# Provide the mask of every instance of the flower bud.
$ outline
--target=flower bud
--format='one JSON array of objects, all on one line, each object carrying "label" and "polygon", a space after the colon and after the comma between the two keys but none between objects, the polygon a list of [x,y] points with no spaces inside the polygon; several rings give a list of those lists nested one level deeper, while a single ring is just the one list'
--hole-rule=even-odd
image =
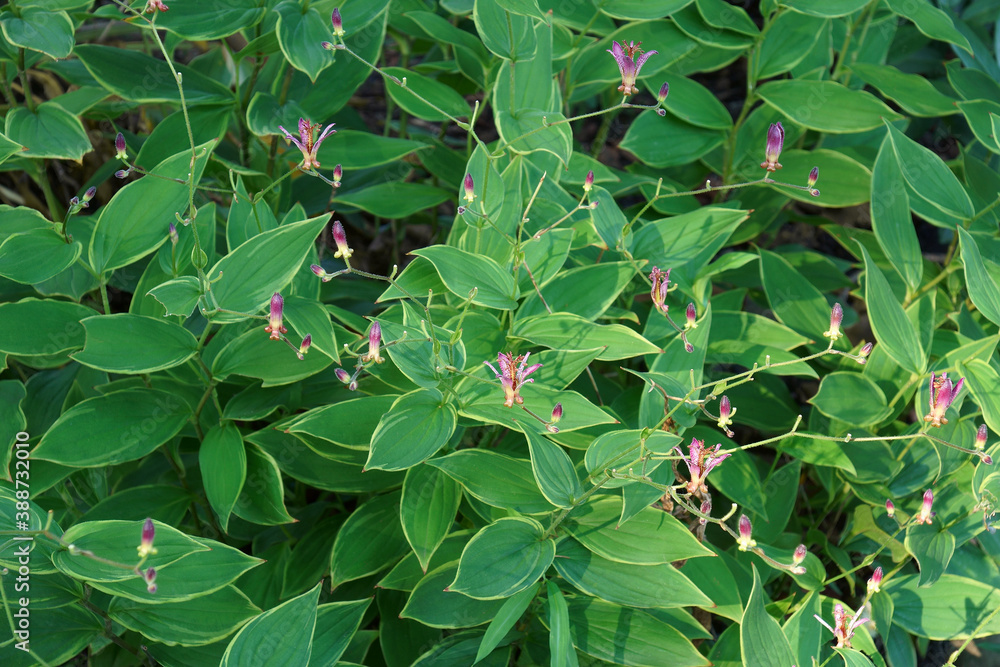
[{"label": "flower bud", "polygon": [[992,465],[993,461],[992,457],[984,452],[978,452],[978,455],[982,463],[986,465]]},{"label": "flower bud", "polygon": [[343,26],[342,16],[339,8],[334,8],[332,11],[331,19],[333,30],[333,34],[338,37],[343,37],[345,33]]},{"label": "flower bud", "polygon": [[312,342],[311,334],[307,334],[303,339],[299,349],[297,353],[299,360],[304,360],[305,353],[307,353]]},{"label": "flower bud", "polygon": [[348,247],[346,235],[344,228],[340,221],[334,221],[332,228],[333,237],[338,249],[333,256],[336,258],[344,258],[346,262],[353,254],[353,250]]},{"label": "flower bud", "polygon": [[686,316],[685,330],[697,328],[696,318],[697,314],[695,304],[689,303],[686,308],[685,314]]},{"label": "flower bud", "polygon": [[689,342],[685,341],[684,346],[686,352],[689,353],[693,353],[694,350],[694,346]]},{"label": "flower bud", "polygon": [[584,182],[583,189],[585,193],[589,193],[593,187],[594,179],[594,173],[591,169],[587,175]]},{"label": "flower bud", "polygon": [[119,179],[123,179],[127,178],[131,171],[131,168],[127,170],[119,170],[115,172],[114,176]]},{"label": "flower bud", "polygon": [[147,586],[147,591],[151,594],[155,594],[157,591],[157,586],[155,582],[157,574],[155,568],[149,567],[141,574]]},{"label": "flower bud", "polygon": [[281,334],[287,333],[287,329],[283,325],[283,299],[278,292],[274,293],[270,302],[269,325],[265,327],[265,331],[270,333],[270,340],[281,340]]},{"label": "flower bud", "polygon": [[810,172],[808,176],[807,183],[807,188],[812,189],[818,179],[818,167],[814,166]]},{"label": "flower bud", "polygon": [[336,46],[332,43],[328,41],[322,41],[320,44],[323,49],[328,50],[335,50]]},{"label": "flower bud", "polygon": [[471,173],[466,173],[463,183],[464,193],[464,200],[469,203],[473,202],[475,198],[474,189],[474,181]]},{"label": "flower bud", "polygon": [[741,551],[746,551],[756,546],[756,542],[752,538],[752,525],[750,520],[744,513],[739,520],[739,532],[740,536],[737,541],[738,543],[738,549]]},{"label": "flower bud", "polygon": [[551,418],[550,422],[554,424],[559,422],[563,415],[563,407],[561,403],[557,403],[553,409],[551,414]]},{"label": "flower bud", "polygon": [[761,163],[761,167],[765,169],[770,173],[783,167],[778,161],[783,146],[784,130],[780,122],[770,125],[767,135],[765,161]]},{"label": "flower bud", "polygon": [[550,423],[545,425],[546,430],[550,433],[555,434],[559,432],[559,428],[554,425],[555,424]]},{"label": "flower bud", "polygon": [[69,203],[72,207],[77,208],[81,208],[86,205],[81,205],[81,203],[79,197],[75,196],[69,200]]},{"label": "flower bud", "polygon": [[168,232],[170,240],[173,246],[176,246],[179,241],[179,236],[175,224],[171,222],[168,227]]},{"label": "flower bud", "polygon": [[120,131],[115,138],[116,159],[123,160],[127,160],[126,140]]},{"label": "flower bud", "polygon": [[725,431],[727,435],[731,436],[733,432],[727,427],[733,423],[732,417],[734,416],[737,410],[732,408],[730,400],[725,394],[720,400],[719,408],[720,414],[717,423],[720,428]]},{"label": "flower bud", "polygon": [[361,357],[362,361],[367,362],[372,361],[376,363],[381,363],[385,360],[380,356],[381,336],[381,327],[379,321],[374,321],[369,331],[369,348],[367,353]]},{"label": "flower bud", "polygon": [[880,587],[883,577],[883,571],[880,566],[875,568],[873,573],[867,584],[868,591],[872,593],[880,592]]},{"label": "flower bud", "polygon": [[859,352],[859,363],[864,364],[867,362],[867,358],[871,353],[873,349],[873,343],[870,342],[865,345],[862,348]]},{"label": "flower bud", "polygon": [[334,187],[340,187],[343,174],[342,164],[337,164],[333,171],[333,177]]},{"label": "flower bud", "polygon": [[914,523],[919,524],[931,524],[933,514],[932,509],[934,496],[932,490],[929,489],[924,492],[920,513],[914,520]]},{"label": "flower bud", "polygon": [[84,202],[90,202],[96,195],[98,189],[94,186],[90,187],[84,194],[82,200]]},{"label": "flower bud", "polygon": [[457,214],[460,215],[464,214],[466,210],[467,209],[463,206],[459,206],[457,209]]},{"label": "flower bud", "polygon": [[806,557],[807,553],[807,549],[804,544],[800,544],[795,550],[793,554],[793,565],[797,566],[802,564]]},{"label": "flower bud", "polygon": [[817,189],[813,188],[809,190],[810,195],[816,197],[820,196],[820,191]]},{"label": "flower bud", "polygon": [[150,555],[158,553],[153,546],[155,535],[155,527],[151,519],[147,518],[143,525],[141,535],[141,542],[137,549],[139,557],[143,559]]},{"label": "flower bud", "polygon": [[975,449],[980,450],[984,449],[987,441],[988,435],[988,429],[986,424],[981,424],[978,429],[975,440]]},{"label": "flower bud", "polygon": [[894,518],[895,508],[894,503],[890,500],[887,499],[885,504],[888,518]]},{"label": "flower bud", "polygon": [[344,384],[349,384],[351,381],[351,377],[348,372],[341,368],[336,368],[335,373],[336,377]]},{"label": "flower bud", "polygon": [[665,117],[666,113],[665,109],[660,108],[656,109],[656,113],[661,117]]},{"label": "flower bud", "polygon": [[665,81],[661,86],[658,92],[657,97],[658,102],[662,104],[668,96],[669,92],[669,84]]},{"label": "flower bud", "polygon": [[840,331],[840,327],[843,317],[843,311],[841,306],[839,303],[835,303],[831,310],[830,323],[830,327],[823,335],[832,341],[836,341],[844,335]]},{"label": "flower bud", "polygon": [[[700,508],[700,512],[706,516],[710,516],[712,508],[712,504],[710,500],[706,499],[702,504]],[[699,525],[707,525],[708,521],[706,518],[699,517]]]}]

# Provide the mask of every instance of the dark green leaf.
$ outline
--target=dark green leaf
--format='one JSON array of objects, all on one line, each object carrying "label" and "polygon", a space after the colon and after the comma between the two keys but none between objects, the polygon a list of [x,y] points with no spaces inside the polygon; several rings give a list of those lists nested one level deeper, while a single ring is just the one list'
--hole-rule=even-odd
[{"label": "dark green leaf", "polygon": [[786,667],[796,661],[788,640],[777,621],[770,616],[765,608],[763,588],[755,566],[753,572],[753,588],[740,625],[741,653],[744,664],[760,665],[762,667]]}]

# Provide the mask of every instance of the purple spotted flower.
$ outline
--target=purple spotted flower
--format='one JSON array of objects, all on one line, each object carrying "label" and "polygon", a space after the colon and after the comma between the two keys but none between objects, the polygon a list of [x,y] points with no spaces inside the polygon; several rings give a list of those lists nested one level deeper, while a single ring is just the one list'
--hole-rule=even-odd
[{"label": "purple spotted flower", "polygon": [[924,417],[924,421],[929,422],[935,427],[939,427],[949,422],[945,417],[946,412],[962,389],[964,382],[964,378],[953,384],[947,373],[941,373],[939,377],[932,372],[930,383],[929,413]]},{"label": "purple spotted flower", "polygon": [[143,559],[150,555],[158,553],[153,546],[155,535],[155,527],[151,519],[147,518],[144,522],[141,533],[141,542],[137,549],[139,557]]},{"label": "purple spotted flower", "polygon": [[300,118],[298,126],[299,138],[297,139],[281,126],[279,128],[287,140],[295,144],[301,152],[303,157],[301,168],[307,170],[320,167],[320,163],[317,159],[317,152],[322,142],[330,135],[336,132],[333,123],[329,124],[316,140],[314,135],[324,127],[320,124],[312,124],[308,119]]},{"label": "purple spotted flower", "polygon": [[287,329],[283,325],[283,299],[279,293],[274,293],[270,301],[269,320],[269,324],[265,327],[265,331],[270,333],[270,340],[281,340],[281,334],[287,333]]},{"label": "purple spotted flower", "polygon": [[[614,40],[612,49],[607,50],[615,59],[618,65],[622,79],[622,83],[617,89],[626,96],[637,93],[636,80],[643,65],[650,56],[657,54],[655,50],[644,52],[640,49],[641,42],[618,43]],[[642,54],[636,59],[636,54]]]},{"label": "purple spotted flower", "polygon": [[380,350],[382,337],[381,327],[379,321],[374,321],[369,331],[369,348],[367,353],[360,358],[363,362],[373,361],[376,363],[381,363],[385,360],[380,355]]},{"label": "purple spotted flower", "polygon": [[868,619],[863,617],[861,613],[853,614],[849,615],[847,611],[841,603],[837,603],[834,608],[834,626],[832,627],[828,624],[818,615],[814,615],[817,620],[833,633],[837,641],[836,648],[851,648],[851,640],[857,628],[866,623]]},{"label": "purple spotted flower", "polygon": [[339,7],[332,10],[331,20],[333,29],[333,34],[338,37],[343,37],[345,33],[343,26],[343,21]]},{"label": "purple spotted flower", "polygon": [[756,541],[752,539],[752,525],[750,520],[745,514],[740,517],[738,524],[739,529],[738,548],[741,551],[748,551],[756,546]]},{"label": "purple spotted flower", "polygon": [[718,444],[713,448],[706,448],[703,441],[692,438],[689,448],[688,456],[684,459],[684,454],[678,445],[674,449],[683,459],[687,465],[690,477],[687,487],[688,493],[708,492],[704,482],[711,470],[732,454],[718,454],[722,444]]},{"label": "purple spotted flower", "polygon": [[543,365],[539,363],[525,368],[530,353],[516,356],[512,353],[498,353],[498,364],[500,368],[500,373],[489,361],[484,361],[485,365],[489,366],[501,383],[505,393],[504,405],[511,408],[514,403],[523,404],[523,399],[519,393],[521,386],[534,381],[527,377]]},{"label": "purple spotted flower", "polygon": [[778,122],[770,125],[767,136],[765,160],[760,166],[770,172],[772,172],[783,167],[778,161],[783,146],[784,134],[784,130],[780,122]]},{"label": "purple spotted flower", "polygon": [[920,512],[914,519],[914,524],[931,524],[934,513],[932,510],[934,497],[932,489],[927,489],[923,495],[922,503]]},{"label": "purple spotted flower", "polygon": [[668,308],[665,301],[668,292],[670,271],[669,267],[666,272],[662,272],[655,265],[650,272],[650,280],[652,284],[651,295],[654,304],[659,311],[666,315]]}]

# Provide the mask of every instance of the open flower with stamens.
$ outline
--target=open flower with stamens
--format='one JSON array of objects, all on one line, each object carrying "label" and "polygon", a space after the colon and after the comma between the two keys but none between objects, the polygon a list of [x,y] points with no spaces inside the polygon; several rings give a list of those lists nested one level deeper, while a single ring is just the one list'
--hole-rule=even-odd
[{"label": "open flower with stamens", "polygon": [[[732,454],[718,454],[722,444],[718,444],[713,448],[706,448],[703,441],[692,438],[689,448],[688,456],[684,460],[688,468],[690,479],[687,485],[688,493],[708,492],[705,483],[705,479],[711,470]],[[679,446],[673,449],[683,458],[684,454]]]},{"label": "open flower with stamens", "polygon": [[778,122],[770,125],[767,136],[765,160],[760,166],[770,172],[772,172],[783,167],[778,161],[783,146],[784,134],[784,130],[780,122]]},{"label": "open flower with stamens", "polygon": [[523,399],[519,393],[521,386],[534,381],[527,377],[543,365],[539,363],[526,368],[526,363],[530,353],[516,356],[512,353],[498,353],[499,372],[488,360],[483,363],[488,366],[500,380],[505,393],[504,405],[511,408],[514,403],[523,404]]},{"label": "open flower with stamens", "polygon": [[834,608],[834,626],[832,627],[828,624],[818,615],[813,615],[821,624],[833,633],[837,641],[836,648],[851,648],[851,640],[857,628],[869,620],[863,617],[860,611],[857,614],[849,615],[842,604],[837,603]]},{"label": "open flower with stamens", "polygon": [[666,316],[668,308],[665,301],[668,292],[670,269],[668,268],[666,272],[661,272],[655,265],[650,272],[650,279],[652,284],[651,295],[654,305]]},{"label": "open flower with stamens", "polygon": [[920,512],[913,520],[915,524],[931,524],[934,513],[932,509],[934,497],[932,489],[928,489],[924,493]]},{"label": "open flower with stamens", "polygon": [[[626,96],[639,92],[635,84],[641,68],[648,58],[657,53],[655,50],[644,52],[640,49],[641,42],[618,43],[614,40],[612,49],[607,50],[615,59],[618,65],[622,79],[622,83],[617,89]],[[636,59],[635,57],[637,53],[642,54]]]},{"label": "open flower with stamens", "polygon": [[308,119],[300,118],[298,126],[299,138],[297,139],[281,126],[279,128],[287,140],[295,144],[302,153],[303,160],[300,166],[304,170],[321,167],[317,157],[318,150],[322,142],[330,135],[336,132],[333,123],[329,124],[322,132],[317,139],[314,139],[316,133],[324,127],[320,124],[312,124]]},{"label": "open flower with stamens", "polygon": [[279,293],[274,293],[270,301],[269,324],[265,327],[265,331],[270,333],[270,340],[281,340],[281,334],[287,333],[287,329],[283,325],[283,299]]},{"label": "open flower with stamens", "polygon": [[385,360],[380,356],[381,336],[381,327],[379,321],[374,321],[369,331],[369,348],[367,353],[361,356],[361,360],[364,362],[374,361],[376,363],[381,363]]},{"label": "open flower with stamens", "polygon": [[949,422],[945,417],[946,412],[963,387],[964,378],[953,384],[946,372],[938,376],[932,373],[930,383],[930,398],[929,403],[930,411],[924,418],[924,422],[930,422],[932,426],[939,427]]}]

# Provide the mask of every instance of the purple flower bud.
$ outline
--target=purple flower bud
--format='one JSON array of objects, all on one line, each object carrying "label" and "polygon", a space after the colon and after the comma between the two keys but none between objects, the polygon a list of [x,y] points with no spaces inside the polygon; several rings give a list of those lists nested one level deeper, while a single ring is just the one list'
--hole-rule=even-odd
[{"label": "purple flower bud", "polygon": [[357,379],[352,379],[349,384],[348,387],[349,391],[357,391],[358,389],[358,384],[356,380]]},{"label": "purple flower bud", "polygon": [[740,536],[737,541],[738,543],[738,549],[741,551],[746,551],[756,546],[756,542],[752,538],[752,525],[750,520],[744,513],[739,520],[739,532]]},{"label": "purple flower bud", "polygon": [[144,522],[141,533],[141,542],[137,549],[139,557],[143,559],[150,555],[158,553],[153,546],[155,535],[155,527],[151,518],[147,518]]},{"label": "purple flower bud", "polygon": [[114,173],[115,177],[119,179],[123,179],[127,178],[131,171],[131,168],[127,170],[119,170]]},{"label": "purple flower bud", "polygon": [[457,214],[460,215],[464,214],[466,210],[467,209],[463,206],[459,206],[457,210]]},{"label": "purple flower bud", "polygon": [[555,434],[559,432],[559,428],[553,424],[550,423],[545,425],[546,430],[551,433]]},{"label": "purple flower bud", "polygon": [[887,499],[885,504],[888,518],[894,518],[895,508],[894,504],[891,500]]},{"label": "purple flower bud", "polygon": [[819,172],[817,166],[814,166],[810,172],[808,176],[807,183],[808,188],[812,189],[815,184],[818,180],[818,176]]},{"label": "purple flower bud", "polygon": [[656,113],[661,117],[665,117],[666,113],[665,109],[660,108],[656,109]]},{"label": "purple flower bud", "polygon": [[986,444],[988,436],[988,429],[986,424],[981,424],[977,430],[975,441],[975,448],[978,450],[983,450]]},{"label": "purple flower bud", "polygon": [[333,177],[334,187],[340,187],[343,174],[342,164],[337,164],[333,171]]},{"label": "purple flower bud", "polygon": [[993,458],[984,452],[979,452],[979,456],[982,463],[986,465],[993,465]]},{"label": "purple flower bud", "polygon": [[125,138],[120,131],[115,138],[116,158],[122,160],[127,160],[127,154]]},{"label": "purple flower bud", "polygon": [[376,363],[381,363],[385,360],[380,355],[380,348],[382,339],[381,334],[381,327],[379,321],[374,321],[369,331],[369,348],[367,353],[361,357],[362,361],[367,362],[372,361]]},{"label": "purple flower bud", "polygon": [[804,561],[807,555],[807,548],[804,544],[800,544],[795,550],[793,554],[793,565],[801,565]]},{"label": "purple flower bud", "polygon": [[686,317],[685,330],[697,328],[696,318],[697,314],[695,304],[689,303],[686,308],[685,315]]},{"label": "purple flower bud", "polygon": [[348,247],[346,235],[344,228],[340,221],[334,221],[332,228],[333,237],[338,249],[333,256],[336,258],[344,258],[345,262],[353,255],[353,250]]},{"label": "purple flower bud", "polygon": [[587,175],[584,182],[583,189],[585,193],[589,193],[593,187],[594,179],[594,173],[591,169]]},{"label": "purple flower bud", "polygon": [[88,202],[92,200],[96,196],[97,190],[96,186],[92,186],[84,193],[83,198],[83,202]]},{"label": "purple flower bud", "polygon": [[820,196],[820,191],[814,188],[809,190],[810,195],[816,197]]},{"label": "purple flower bud", "polygon": [[336,368],[335,373],[336,377],[344,384],[349,384],[351,381],[351,377],[348,372],[341,368]]},{"label": "purple flower bud", "polygon": [[474,180],[471,173],[467,173],[464,178],[463,184],[464,192],[464,200],[469,203],[473,202],[475,198],[474,189]]},{"label": "purple flower bud", "polygon": [[303,339],[299,349],[297,353],[298,360],[304,360],[304,357],[307,353],[311,345],[312,341],[311,334],[307,334]]},{"label": "purple flower bud", "polygon": [[872,593],[880,592],[880,587],[883,577],[883,571],[880,566],[875,568],[873,573],[867,584],[868,590]]},{"label": "purple flower bud", "polygon": [[551,423],[556,423],[560,421],[563,415],[563,407],[561,403],[557,403],[553,409],[551,415]]},{"label": "purple flower bud", "polygon": [[172,245],[176,246],[179,241],[179,236],[175,224],[171,222],[168,227],[168,232],[170,240]]},{"label": "purple flower bud", "polygon": [[79,197],[75,196],[69,200],[70,205],[74,207],[81,207],[81,203]]},{"label": "purple flower bud", "polygon": [[767,136],[765,159],[760,165],[770,173],[783,167],[778,161],[783,146],[784,130],[780,122],[770,125]]},{"label": "purple flower bud", "polygon": [[657,97],[659,103],[663,103],[668,96],[669,92],[669,84],[665,81],[661,86],[658,92]]},{"label": "purple flower bud", "polygon": [[919,515],[914,520],[914,524],[931,524],[933,514],[932,509],[934,497],[932,490],[928,489],[923,495],[923,499]]},{"label": "purple flower bud", "polygon": [[269,325],[265,327],[265,331],[270,333],[270,340],[281,340],[281,334],[287,333],[287,329],[283,325],[283,299],[279,293],[274,293],[270,302]]},{"label": "purple flower bud", "polygon": [[866,363],[868,357],[871,353],[873,349],[873,343],[870,342],[863,346],[859,353],[859,363],[863,364]]},{"label": "purple flower bud", "polygon": [[685,346],[685,351],[688,353],[693,353],[694,349],[694,346],[689,342],[685,341],[684,348]]},{"label": "purple flower bud", "polygon": [[840,331],[840,327],[843,317],[843,311],[841,306],[839,303],[835,303],[831,309],[830,322],[830,327],[823,335],[832,341],[836,341],[844,335]]},{"label": "purple flower bud", "polygon": [[331,20],[333,28],[333,34],[338,37],[343,37],[345,33],[343,26],[342,16],[339,8],[334,8],[332,11]]},{"label": "purple flower bud", "polygon": [[157,574],[155,568],[150,567],[145,570],[142,575],[147,587],[147,591],[151,594],[155,594],[157,591],[157,586],[155,582]]},{"label": "purple flower bud", "polygon": [[[705,515],[710,516],[712,508],[712,504],[710,500],[707,499],[702,502],[700,509],[700,512]],[[699,517],[699,525],[707,525],[708,521],[707,518]]]},{"label": "purple flower bud", "polygon": [[323,41],[320,43],[322,48],[326,50],[335,50],[336,46],[332,43],[328,41]]}]

